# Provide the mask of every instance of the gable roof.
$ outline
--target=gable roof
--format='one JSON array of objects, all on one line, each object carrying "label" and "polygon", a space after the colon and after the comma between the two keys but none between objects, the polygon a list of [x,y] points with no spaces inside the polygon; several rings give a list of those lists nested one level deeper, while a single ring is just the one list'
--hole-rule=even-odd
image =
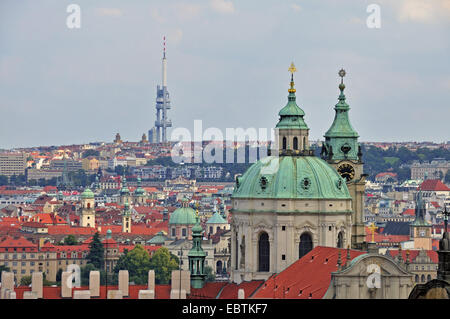
[{"label": "gable roof", "polygon": [[[331,281],[331,273],[338,270],[337,262],[340,250],[342,264],[347,263],[347,250],[330,247],[318,246],[300,259],[295,262],[280,273],[272,276],[256,291],[252,298],[266,298],[307,299],[321,299],[327,291]],[[350,260],[367,253],[363,251],[350,250]]]},{"label": "gable roof", "polygon": [[419,186],[417,190],[428,191],[450,191],[450,188],[449,188],[438,179],[434,180],[426,180]]}]

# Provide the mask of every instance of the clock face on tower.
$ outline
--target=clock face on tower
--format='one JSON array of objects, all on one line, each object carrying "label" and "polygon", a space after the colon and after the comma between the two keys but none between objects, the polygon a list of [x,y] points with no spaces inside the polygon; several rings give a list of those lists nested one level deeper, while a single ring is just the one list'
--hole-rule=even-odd
[{"label": "clock face on tower", "polygon": [[341,176],[342,177],[346,179],[346,181],[349,181],[353,179],[355,174],[355,170],[354,170],[353,166],[347,163],[346,163],[339,165],[337,170],[338,172]]}]

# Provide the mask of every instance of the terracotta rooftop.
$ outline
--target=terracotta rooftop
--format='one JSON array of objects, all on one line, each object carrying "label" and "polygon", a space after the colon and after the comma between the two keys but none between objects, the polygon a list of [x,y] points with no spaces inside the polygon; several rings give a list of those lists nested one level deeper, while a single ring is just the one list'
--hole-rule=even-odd
[{"label": "terracotta rooftop", "polygon": [[[315,299],[321,299],[325,294],[328,289],[331,279],[331,273],[338,270],[338,252],[341,251],[341,258],[342,264],[346,263],[347,250],[329,247],[317,246],[310,252],[281,272],[271,277],[260,287],[252,297],[258,299],[258,298]],[[356,257],[366,253],[362,251],[350,250],[350,261]]]}]

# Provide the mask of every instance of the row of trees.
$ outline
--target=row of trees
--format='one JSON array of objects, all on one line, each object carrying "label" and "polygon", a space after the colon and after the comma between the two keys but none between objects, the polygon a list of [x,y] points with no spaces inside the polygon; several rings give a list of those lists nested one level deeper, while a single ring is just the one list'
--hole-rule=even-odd
[{"label": "row of trees", "polygon": [[[380,172],[390,171],[397,173],[399,181],[403,181],[410,178],[411,174],[411,170],[407,165],[413,164],[413,161],[429,162],[436,158],[443,158],[446,160],[450,160],[450,150],[442,148],[433,150],[428,148],[420,148],[416,151],[411,151],[405,147],[395,148],[390,148],[386,150],[377,147],[371,146],[368,147],[362,146],[364,169],[365,173],[369,174],[369,178],[372,179]],[[450,181],[450,171],[444,178],[448,184]]]},{"label": "row of trees", "polygon": [[[81,268],[81,284],[86,286],[89,282],[89,271],[96,270],[100,271],[101,282],[104,286],[107,280],[109,284],[117,284],[117,275],[120,270],[128,270],[130,281],[136,284],[146,284],[148,279],[148,271],[152,269],[155,271],[155,280],[157,284],[167,284],[170,282],[172,270],[177,270],[179,266],[179,261],[178,257],[170,253],[168,249],[164,247],[160,248],[151,256],[141,245],[137,245],[131,250],[125,250],[119,259],[112,273],[107,275],[104,270],[105,256],[105,247],[101,241],[98,232],[93,237],[93,239],[89,245],[89,252],[86,258],[88,263]],[[62,244],[71,245],[78,244],[74,235],[68,235]],[[61,278],[62,269],[60,269],[57,275],[57,282],[60,282]]]}]

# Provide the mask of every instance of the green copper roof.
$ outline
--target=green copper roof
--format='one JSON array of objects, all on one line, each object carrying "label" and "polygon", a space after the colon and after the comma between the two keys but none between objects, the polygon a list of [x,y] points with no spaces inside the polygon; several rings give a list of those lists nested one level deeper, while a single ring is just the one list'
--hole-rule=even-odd
[{"label": "green copper roof", "polygon": [[127,178],[123,177],[122,182],[122,187],[120,191],[121,195],[126,195],[130,194],[129,188],[128,188],[126,183],[126,179]]},{"label": "green copper roof", "polygon": [[94,198],[94,193],[88,188],[86,188],[81,195],[81,198],[84,199],[90,199]]},{"label": "green copper roof", "polygon": [[341,92],[338,99],[339,101],[335,106],[335,111],[336,111],[334,120],[329,130],[325,133],[325,137],[359,137],[358,133],[354,129],[350,123],[348,115],[348,112],[350,108],[348,104],[345,101],[345,96],[343,92],[345,88],[345,86],[342,82],[339,86]]},{"label": "green copper roof", "polygon": [[180,207],[182,208],[177,208],[171,215],[169,220],[169,224],[187,224],[194,225],[196,222],[196,216],[195,212],[192,208],[188,207]]},{"label": "green copper roof", "polygon": [[146,190],[142,189],[141,184],[141,180],[139,177],[137,180],[138,186],[134,193],[137,196],[143,196],[145,195],[145,191]]},{"label": "green copper roof", "polygon": [[127,201],[124,205],[124,210],[123,215],[128,216],[131,214],[129,207],[129,203]]},{"label": "green copper roof", "polygon": [[209,224],[225,224],[228,222],[217,212],[215,212],[211,218],[205,223]]},{"label": "green copper roof", "polygon": [[276,128],[299,129],[309,129],[304,121],[303,117],[305,113],[296,103],[295,89],[293,89],[293,80],[291,83],[291,88],[289,91],[288,99],[288,103],[278,113],[280,117],[279,121],[276,126]]},{"label": "green copper roof", "polygon": [[203,229],[200,224],[199,221],[198,217],[196,217],[195,225],[192,229],[193,245],[192,249],[188,252],[188,257],[205,257],[206,255],[201,246],[201,244]]},{"label": "green copper roof", "polygon": [[152,244],[157,244],[155,245],[161,244],[165,244],[163,243],[167,240],[167,236],[165,236],[163,232],[158,232],[156,235],[149,240],[148,239],[147,243]]},{"label": "green copper roof", "polygon": [[238,177],[235,189],[231,198],[259,198],[282,199],[320,199],[324,198],[333,199],[351,199],[346,183],[333,167],[320,158],[313,156],[285,156],[281,157],[269,156],[255,163],[246,171],[242,177]]}]

